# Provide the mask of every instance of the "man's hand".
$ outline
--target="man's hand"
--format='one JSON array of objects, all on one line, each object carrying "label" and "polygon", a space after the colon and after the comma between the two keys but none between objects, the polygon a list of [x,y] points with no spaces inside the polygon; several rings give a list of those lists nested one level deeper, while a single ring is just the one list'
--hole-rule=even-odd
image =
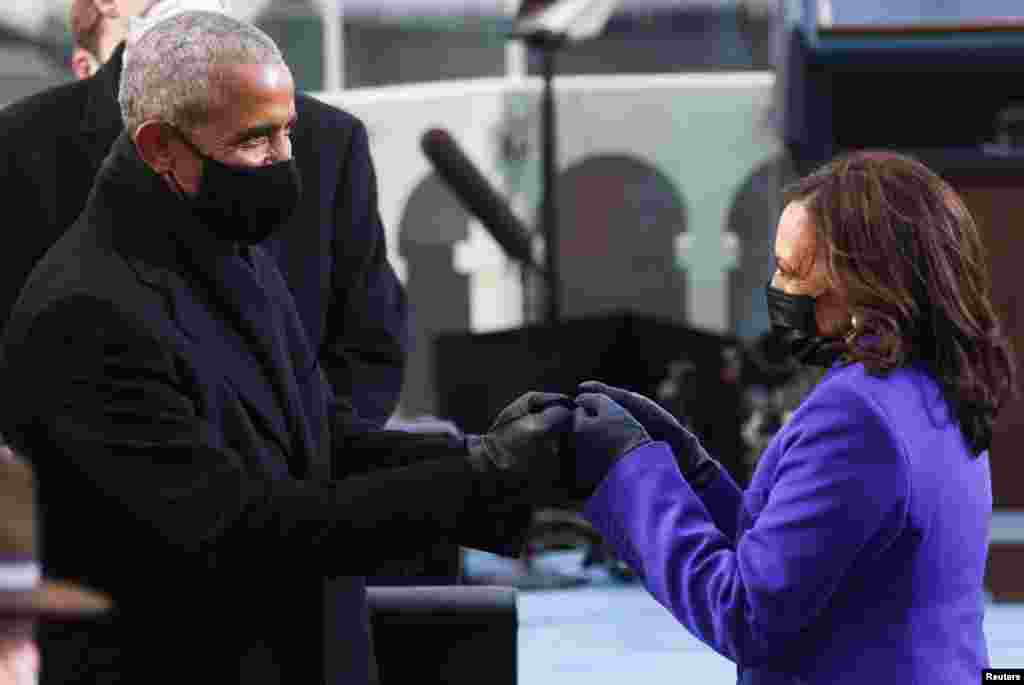
[{"label": "man's hand", "polygon": [[607,385],[598,381],[588,381],[580,384],[579,388],[582,393],[599,393],[608,396],[634,416],[646,430],[652,439],[668,443],[676,458],[681,474],[693,485],[697,485],[715,471],[710,468],[717,464],[705,451],[696,437],[682,426],[675,417],[652,400],[641,395],[624,389]]},{"label": "man's hand", "polygon": [[535,392],[524,394],[505,408],[498,416],[486,434],[466,436],[470,463],[476,471],[519,474],[540,485],[549,485],[559,482],[563,473],[562,462],[565,457],[560,447],[562,433],[568,432],[571,426],[573,400],[566,395]]}]

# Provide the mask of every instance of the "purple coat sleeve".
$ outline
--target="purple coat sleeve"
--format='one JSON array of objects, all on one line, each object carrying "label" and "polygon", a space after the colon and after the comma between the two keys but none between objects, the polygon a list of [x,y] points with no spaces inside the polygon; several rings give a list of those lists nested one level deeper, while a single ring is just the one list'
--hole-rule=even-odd
[{"label": "purple coat sleeve", "polygon": [[727,470],[719,465],[717,476],[700,491],[700,498],[711,516],[714,523],[727,538],[732,541],[736,540],[740,509],[742,505],[742,490],[729,474]]},{"label": "purple coat sleeve", "polygon": [[619,461],[587,503],[584,513],[627,563],[636,571],[653,597],[696,637],[741,666],[756,666],[785,649],[824,609],[854,563],[886,547],[901,531],[907,518],[909,469],[900,441],[887,424],[880,409],[871,400],[845,387],[818,395],[778,438],[782,452],[770,488],[743,494],[746,521],[734,542],[715,525],[706,505],[684,480],[666,443],[649,443]]}]

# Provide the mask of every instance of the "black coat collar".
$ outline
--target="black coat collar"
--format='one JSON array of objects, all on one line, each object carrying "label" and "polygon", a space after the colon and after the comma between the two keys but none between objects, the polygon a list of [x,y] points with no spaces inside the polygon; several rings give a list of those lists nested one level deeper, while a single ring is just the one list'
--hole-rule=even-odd
[{"label": "black coat collar", "polygon": [[112,236],[120,253],[137,262],[144,276],[150,276],[159,271],[181,272],[187,262],[185,252],[192,253],[204,261],[239,253],[239,246],[220,240],[202,226],[183,199],[139,157],[134,141],[123,131],[116,139],[99,170],[86,210],[99,226],[111,226]]},{"label": "black coat collar", "polygon": [[118,98],[125,46],[122,42],[101,69],[85,82],[87,95],[80,125],[80,136],[93,168],[98,168],[110,149],[111,142],[115,140],[124,128]]},{"label": "black coat collar", "polygon": [[142,282],[166,294],[175,323],[190,340],[202,346],[205,356],[218,360],[218,370],[261,420],[289,458],[290,472],[297,477],[308,473],[319,453],[315,425],[325,417],[308,415],[318,411],[308,399],[305,406],[296,379],[307,375],[307,366],[315,363],[285,286],[267,254],[258,248],[244,248],[218,239],[200,223],[182,198],[140,158],[133,142],[125,132],[116,141],[101,168],[86,210],[90,224],[108,232],[113,248],[130,264]]}]

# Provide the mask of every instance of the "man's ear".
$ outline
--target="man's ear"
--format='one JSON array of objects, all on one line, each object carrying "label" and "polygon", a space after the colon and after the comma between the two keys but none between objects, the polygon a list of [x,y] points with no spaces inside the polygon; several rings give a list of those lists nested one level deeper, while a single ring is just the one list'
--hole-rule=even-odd
[{"label": "man's ear", "polygon": [[76,47],[73,52],[71,60],[71,69],[76,79],[81,80],[88,78],[94,74],[99,68],[99,61],[87,50],[80,47]]},{"label": "man's ear", "polygon": [[142,160],[159,175],[165,174],[173,169],[174,159],[171,149],[173,138],[173,132],[171,126],[164,122],[154,120],[143,123],[137,130],[134,137],[136,147]]}]

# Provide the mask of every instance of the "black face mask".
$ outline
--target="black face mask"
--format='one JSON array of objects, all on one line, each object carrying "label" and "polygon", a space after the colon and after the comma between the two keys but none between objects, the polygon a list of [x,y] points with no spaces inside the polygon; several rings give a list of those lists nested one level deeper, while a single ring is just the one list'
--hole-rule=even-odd
[{"label": "black face mask", "polygon": [[245,244],[261,243],[282,226],[293,214],[298,204],[302,190],[301,176],[293,158],[265,166],[251,167],[228,165],[204,154],[182,134],[183,142],[204,162],[198,192],[193,198],[184,194],[193,212],[215,236],[226,241]]},{"label": "black face mask", "polygon": [[766,294],[769,315],[773,332],[783,339],[793,357],[802,364],[830,367],[846,349],[843,339],[821,336],[818,331],[815,313],[816,309],[816,298],[808,295],[792,295],[773,287],[770,282],[766,287]]}]

